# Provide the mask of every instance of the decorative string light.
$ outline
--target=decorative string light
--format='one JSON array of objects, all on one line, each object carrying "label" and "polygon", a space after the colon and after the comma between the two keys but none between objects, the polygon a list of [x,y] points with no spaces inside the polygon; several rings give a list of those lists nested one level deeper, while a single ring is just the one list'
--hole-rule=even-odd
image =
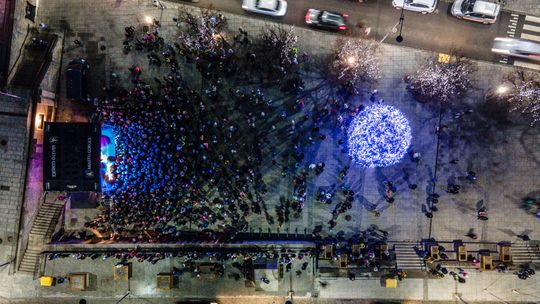
[{"label": "decorative string light", "polygon": [[399,110],[391,106],[385,105],[373,105],[367,107],[362,111],[358,113],[351,123],[348,129],[348,153],[354,163],[364,167],[384,167],[393,165],[400,162],[410,145],[412,137],[411,132],[411,128],[407,119]]}]

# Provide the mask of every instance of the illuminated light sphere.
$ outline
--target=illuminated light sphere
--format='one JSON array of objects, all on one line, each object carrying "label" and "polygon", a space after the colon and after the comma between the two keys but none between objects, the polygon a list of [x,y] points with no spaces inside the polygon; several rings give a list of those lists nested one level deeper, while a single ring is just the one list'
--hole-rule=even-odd
[{"label": "illuminated light sphere", "polygon": [[349,155],[354,163],[363,167],[384,167],[393,165],[401,161],[411,143],[411,128],[407,119],[399,110],[391,106],[385,105],[373,105],[367,107],[356,115],[352,121],[348,129],[348,149]]}]

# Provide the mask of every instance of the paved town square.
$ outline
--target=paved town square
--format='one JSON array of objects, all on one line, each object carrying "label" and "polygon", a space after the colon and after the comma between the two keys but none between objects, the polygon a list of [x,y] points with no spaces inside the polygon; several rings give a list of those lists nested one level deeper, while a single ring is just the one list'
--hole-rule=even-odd
[{"label": "paved town square", "polygon": [[[531,62],[518,68],[517,60],[478,53],[465,47],[438,48],[443,37],[432,37],[435,48],[426,47],[429,38],[411,31],[422,23],[408,11],[402,25],[404,44],[394,42],[400,28],[372,23],[369,15],[340,34],[298,26],[290,14],[302,15],[304,2],[289,0],[287,16],[280,20],[241,12],[240,4],[229,7],[229,1],[112,1],[52,0],[36,4],[35,21],[30,23],[27,3],[16,3],[7,92],[0,101],[0,183],[7,196],[1,199],[0,270],[0,303],[342,303],[536,303],[540,298],[539,280],[535,273],[540,262],[540,75]],[[500,20],[511,25],[514,14],[523,34],[533,27],[535,3],[509,1]],[[77,130],[99,130],[98,142],[84,141],[82,150],[76,144]],[[85,182],[65,179],[80,165],[64,164],[68,159],[82,164]],[[343,3],[342,8],[375,9],[374,0],[363,3]],[[446,21],[444,9],[452,4],[443,1],[435,14]],[[381,4],[386,16],[400,16],[389,4]],[[82,185],[95,190],[69,190]],[[490,24],[490,31],[503,31]]]}]

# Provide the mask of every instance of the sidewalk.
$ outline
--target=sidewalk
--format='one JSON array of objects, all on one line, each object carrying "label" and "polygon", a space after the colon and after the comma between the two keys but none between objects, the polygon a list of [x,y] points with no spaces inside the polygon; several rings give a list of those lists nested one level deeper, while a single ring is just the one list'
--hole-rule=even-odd
[{"label": "sidewalk", "polygon": [[504,301],[515,302],[525,302],[536,301],[539,296],[537,287],[540,282],[537,278],[530,279],[526,281],[519,280],[516,276],[509,274],[487,273],[474,272],[470,273],[466,283],[462,284],[455,281],[449,276],[441,279],[406,279],[398,283],[398,289],[385,289],[379,280],[371,280],[351,281],[346,278],[342,278],[337,281],[330,281],[325,289],[320,289],[319,298],[327,298],[374,299],[414,300],[433,301],[457,301],[455,295],[459,295],[464,303],[479,302],[504,303]]},{"label": "sidewalk", "polygon": [[540,2],[536,0],[506,0],[506,3],[507,2],[503,9],[513,10],[513,11],[522,13],[528,15],[540,16]]}]

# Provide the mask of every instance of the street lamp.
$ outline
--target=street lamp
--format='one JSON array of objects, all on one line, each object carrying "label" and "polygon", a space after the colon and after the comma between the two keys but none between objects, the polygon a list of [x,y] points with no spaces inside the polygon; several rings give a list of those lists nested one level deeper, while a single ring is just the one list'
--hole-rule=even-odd
[{"label": "street lamp", "polygon": [[396,38],[396,41],[399,43],[403,42],[402,31],[404,20],[404,12],[405,0],[403,0],[403,6],[402,8],[400,17],[399,22],[400,25],[399,34]]},{"label": "street lamp", "polygon": [[150,24],[148,25],[153,24],[153,17],[148,15],[144,16],[144,19],[145,23]]},{"label": "street lamp", "polygon": [[497,94],[502,95],[506,94],[508,91],[509,90],[508,87],[504,86],[505,85],[501,85],[497,87],[496,92]]},{"label": "street lamp", "polygon": [[345,67],[340,73],[338,77],[338,79],[340,79],[345,76],[345,72],[354,67],[354,63],[355,64],[357,60],[356,56],[352,55],[350,55],[346,57],[344,61],[345,61],[346,66]]},{"label": "street lamp", "polygon": [[121,302],[127,297],[130,295],[130,290],[128,290],[123,296],[122,298],[118,300],[115,304],[119,304]]}]

